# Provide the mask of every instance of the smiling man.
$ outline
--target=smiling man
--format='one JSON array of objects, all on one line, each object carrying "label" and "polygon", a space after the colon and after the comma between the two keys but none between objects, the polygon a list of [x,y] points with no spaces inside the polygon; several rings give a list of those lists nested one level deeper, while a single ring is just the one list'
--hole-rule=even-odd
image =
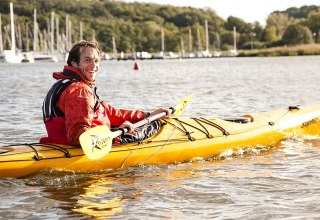
[{"label": "smiling man", "polygon": [[[48,133],[48,137],[41,138],[40,143],[49,143],[75,145],[79,145],[79,136],[85,131],[93,127],[100,125],[105,125],[111,128],[118,127],[122,128],[126,127],[132,135],[132,141],[135,141],[135,137],[144,138],[156,132],[159,127],[159,123],[155,122],[150,125],[155,127],[156,129],[143,129],[143,131],[148,131],[148,134],[140,134],[133,130],[133,124],[132,124],[145,118],[165,111],[169,118],[171,111],[167,108],[160,108],[150,113],[144,112],[140,110],[131,110],[117,109],[102,101],[99,101],[99,97],[96,92],[96,75],[99,71],[100,57],[100,52],[97,42],[82,41],[75,44],[69,52],[67,63],[62,72],[54,72],[52,77],[57,80],[50,89],[43,103],[43,118]],[[128,142],[127,136],[123,142],[124,143]],[[121,138],[117,142],[122,143]]]}]

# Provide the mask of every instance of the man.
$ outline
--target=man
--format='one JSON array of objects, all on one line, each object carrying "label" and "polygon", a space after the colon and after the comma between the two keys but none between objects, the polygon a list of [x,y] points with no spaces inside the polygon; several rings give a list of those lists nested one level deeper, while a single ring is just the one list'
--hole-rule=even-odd
[{"label": "man", "polygon": [[[64,67],[63,72],[57,72],[53,73],[53,78],[58,79],[49,91],[43,103],[43,116],[48,135],[49,137],[41,138],[40,143],[51,143],[73,145],[79,145],[79,137],[82,133],[91,128],[100,125],[105,125],[112,129],[114,127],[127,128],[133,137],[137,136],[141,137],[141,133],[136,135],[132,124],[145,118],[162,112],[166,112],[166,117],[170,117],[170,110],[167,108],[160,108],[150,113],[147,113],[140,110],[131,110],[117,109],[102,101],[99,101],[99,97],[96,93],[96,75],[99,71],[100,55],[99,47],[96,42],[82,41],[75,44],[70,51],[67,61],[68,65]],[[120,139],[117,141],[120,143],[129,141]],[[146,129],[149,133],[151,129]]]}]

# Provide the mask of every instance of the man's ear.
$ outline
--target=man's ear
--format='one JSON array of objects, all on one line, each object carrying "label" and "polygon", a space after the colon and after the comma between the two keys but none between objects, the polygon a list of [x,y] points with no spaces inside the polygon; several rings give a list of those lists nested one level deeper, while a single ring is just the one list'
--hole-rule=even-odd
[{"label": "man's ear", "polygon": [[72,61],[71,62],[71,63],[73,67],[77,67],[78,66],[77,63],[78,62]]}]

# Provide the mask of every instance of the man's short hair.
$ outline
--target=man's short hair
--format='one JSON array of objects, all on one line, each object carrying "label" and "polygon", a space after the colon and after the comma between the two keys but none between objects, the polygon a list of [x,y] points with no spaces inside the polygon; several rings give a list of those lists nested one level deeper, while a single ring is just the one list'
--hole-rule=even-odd
[{"label": "man's short hair", "polygon": [[96,49],[99,55],[100,55],[100,51],[98,43],[95,41],[88,41],[82,40],[84,41],[79,41],[78,43],[74,44],[69,53],[67,61],[68,66],[72,66],[72,63],[70,62],[75,61],[77,63],[81,62],[80,61],[80,54],[81,50],[79,50],[83,47],[86,48],[90,47]]}]

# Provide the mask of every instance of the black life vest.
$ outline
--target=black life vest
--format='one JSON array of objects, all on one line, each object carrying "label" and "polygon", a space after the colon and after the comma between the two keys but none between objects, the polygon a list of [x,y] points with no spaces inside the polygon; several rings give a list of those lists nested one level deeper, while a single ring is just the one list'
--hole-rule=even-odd
[{"label": "black life vest", "polygon": [[52,86],[48,93],[43,102],[42,108],[43,114],[43,120],[54,117],[64,117],[64,113],[56,106],[57,102],[62,93],[71,83],[75,82],[75,80],[73,79],[58,79]]},{"label": "black life vest", "polygon": [[[63,73],[66,77],[70,77],[71,78],[60,79],[55,82],[52,86],[48,93],[43,102],[42,108],[43,114],[43,119],[44,121],[49,118],[56,117],[64,117],[65,115],[56,105],[62,93],[68,86],[74,82],[81,81],[81,79],[77,74],[70,70],[64,69]],[[98,110],[99,104],[99,97],[96,92],[97,88],[95,87],[94,86],[93,91],[97,99],[94,107],[94,111]]]}]

